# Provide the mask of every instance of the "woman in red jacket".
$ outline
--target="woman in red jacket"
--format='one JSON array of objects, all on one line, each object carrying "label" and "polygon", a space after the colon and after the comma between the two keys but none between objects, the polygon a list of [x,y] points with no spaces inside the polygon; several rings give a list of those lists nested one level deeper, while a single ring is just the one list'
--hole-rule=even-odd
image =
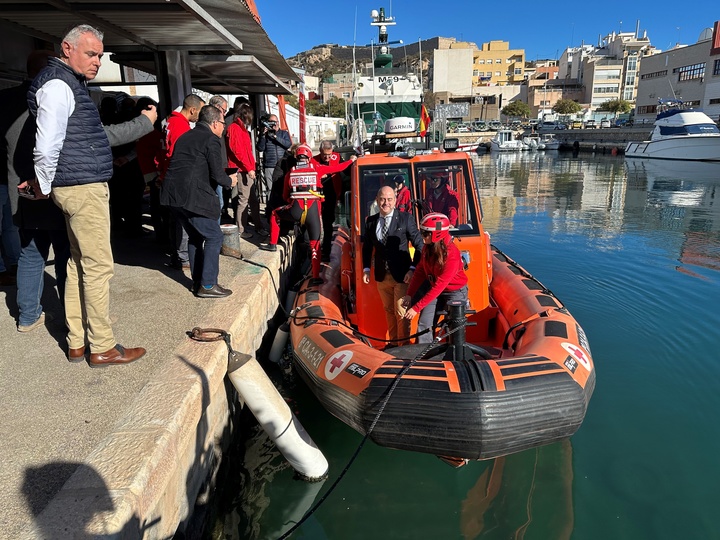
[{"label": "woman in red jacket", "polygon": [[[423,237],[424,245],[420,262],[416,268],[408,287],[407,294],[403,299],[403,307],[407,308],[405,318],[411,319],[419,312],[418,332],[435,326],[439,317],[439,312],[444,311],[448,301],[458,301],[467,302],[468,294],[467,284],[468,280],[463,268],[463,263],[459,249],[453,244],[450,232],[450,221],[446,215],[439,213],[431,213],[424,216],[420,225],[420,231]],[[429,343],[433,340],[432,332],[418,336],[418,343]]]},{"label": "woman in red jacket", "polygon": [[252,215],[253,221],[257,233],[262,236],[268,234],[262,224],[257,193],[254,185],[256,180],[256,163],[253,144],[248,127],[253,123],[253,111],[250,105],[243,103],[237,108],[234,121],[226,129],[227,167],[232,168],[238,168],[237,196],[233,202],[235,209],[235,215],[238,231],[242,238],[250,238],[254,235],[249,230],[248,208]]}]

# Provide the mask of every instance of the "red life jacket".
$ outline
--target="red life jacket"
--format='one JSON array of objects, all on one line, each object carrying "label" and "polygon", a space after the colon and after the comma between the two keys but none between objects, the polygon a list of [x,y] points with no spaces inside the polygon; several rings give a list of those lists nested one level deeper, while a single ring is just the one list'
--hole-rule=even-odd
[{"label": "red life jacket", "polygon": [[314,165],[311,163],[303,168],[295,167],[289,171],[286,178],[286,182],[290,199],[323,199],[322,195],[320,191],[320,180],[319,175]]}]

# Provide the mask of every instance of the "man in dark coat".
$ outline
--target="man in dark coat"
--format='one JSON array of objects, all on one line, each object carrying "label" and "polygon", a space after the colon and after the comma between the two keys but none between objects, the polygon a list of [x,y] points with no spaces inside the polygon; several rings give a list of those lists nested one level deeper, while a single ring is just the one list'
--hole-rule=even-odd
[{"label": "man in dark coat", "polygon": [[[363,282],[368,285],[370,281],[370,266],[374,250],[374,276],[385,311],[390,340],[397,340],[394,344],[403,346],[410,333],[410,320],[403,318],[405,311],[401,304],[416,265],[419,262],[423,241],[412,214],[397,211],[395,207],[396,200],[394,187],[384,186],[378,192],[376,199],[380,212],[367,218],[362,248]],[[408,241],[415,247],[414,258],[410,256]]]},{"label": "man in dark coat", "polygon": [[280,128],[278,117],[272,113],[266,119],[261,117],[261,132],[257,144],[257,151],[262,152],[263,180],[262,185],[257,186],[263,201],[267,202],[270,195],[273,181],[273,173],[276,166],[283,157],[286,151],[291,147],[292,143],[289,132]]},{"label": "man in dark coat", "polygon": [[222,113],[216,106],[208,105],[201,108],[196,128],[182,135],[176,142],[170,166],[164,180],[160,203],[170,207],[189,235],[188,253],[195,296],[203,298],[222,298],[230,295],[232,291],[218,285],[219,259],[223,237],[219,222],[221,207],[216,191],[218,185],[228,188],[235,186],[237,181],[237,173],[227,176],[222,158],[222,136],[225,124]]}]

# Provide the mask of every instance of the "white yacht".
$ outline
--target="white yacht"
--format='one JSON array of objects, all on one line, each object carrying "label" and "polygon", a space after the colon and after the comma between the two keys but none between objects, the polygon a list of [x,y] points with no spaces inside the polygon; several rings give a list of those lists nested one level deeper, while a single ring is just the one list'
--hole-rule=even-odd
[{"label": "white yacht", "polygon": [[659,100],[658,112],[652,133],[649,141],[635,142],[629,142],[626,147],[625,152],[626,157],[635,158],[648,158],[678,160],[711,161],[720,161],[720,131],[715,123],[703,112],[685,108],[681,100]]}]

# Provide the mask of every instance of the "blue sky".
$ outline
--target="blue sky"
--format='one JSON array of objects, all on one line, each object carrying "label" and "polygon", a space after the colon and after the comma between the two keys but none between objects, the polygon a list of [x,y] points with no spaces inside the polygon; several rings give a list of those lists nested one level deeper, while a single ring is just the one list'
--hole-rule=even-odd
[{"label": "blue sky", "polygon": [[598,35],[604,36],[613,31],[634,31],[639,18],[641,35],[645,29],[652,44],[663,50],[670,48],[678,41],[683,44],[694,44],[702,30],[713,25],[720,17],[716,1],[696,0],[687,3],[656,0],[586,2],[582,0],[531,2],[516,0],[512,2],[484,2],[477,0],[455,0],[450,2],[423,0],[376,0],[321,2],[292,2],[284,0],[255,0],[264,28],[283,56],[289,57],[320,44],[329,43],[366,45],[377,38],[377,28],[370,26],[370,12],[381,7],[396,19],[396,26],[388,28],[389,40],[402,40],[406,43],[438,36],[480,43],[492,40],[509,41],[512,49],[525,49],[527,60],[558,57],[567,46],[579,46],[583,42],[597,45]]}]

